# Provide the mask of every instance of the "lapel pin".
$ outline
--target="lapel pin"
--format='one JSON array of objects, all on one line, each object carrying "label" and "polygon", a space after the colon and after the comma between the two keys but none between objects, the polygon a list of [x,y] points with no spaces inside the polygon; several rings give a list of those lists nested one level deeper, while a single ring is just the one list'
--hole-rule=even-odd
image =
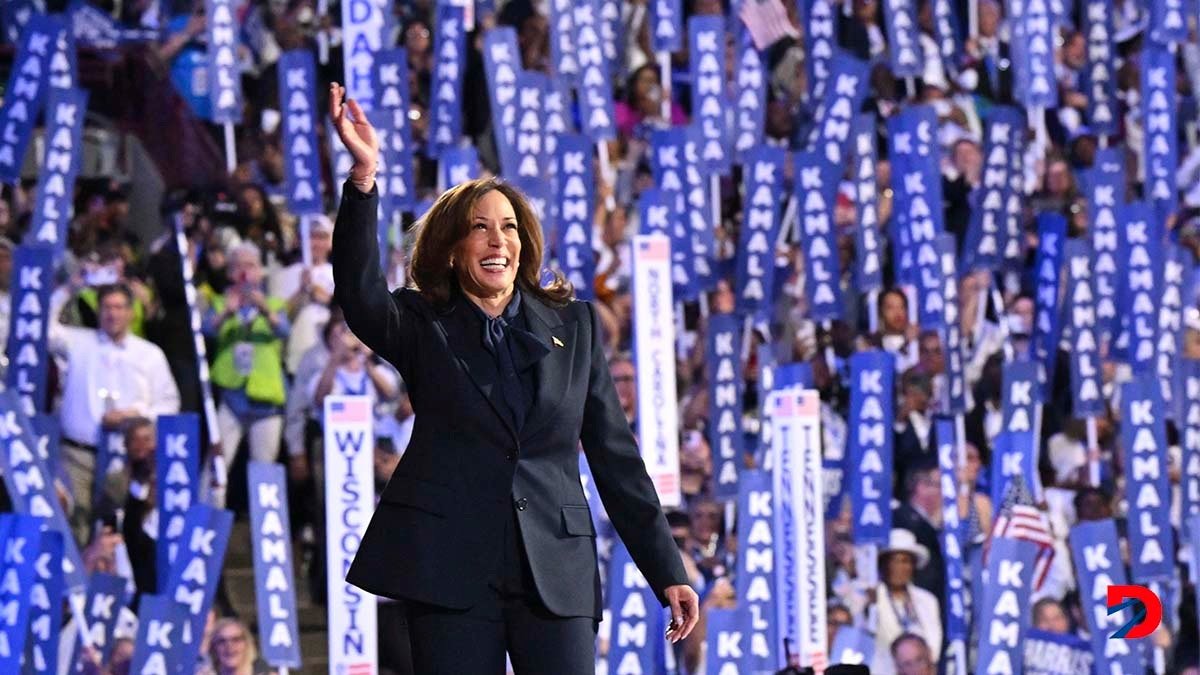
[{"label": "lapel pin", "polygon": [[552,340],[553,344],[559,347],[565,347],[564,343],[558,338],[554,336],[552,336]]}]

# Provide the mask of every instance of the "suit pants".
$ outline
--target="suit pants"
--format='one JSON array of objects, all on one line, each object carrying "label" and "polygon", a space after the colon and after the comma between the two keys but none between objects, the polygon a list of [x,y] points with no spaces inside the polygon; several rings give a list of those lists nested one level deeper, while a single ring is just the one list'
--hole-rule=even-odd
[{"label": "suit pants", "polygon": [[422,675],[505,675],[506,651],[517,675],[593,675],[595,664],[595,642],[597,623],[592,617],[560,617],[553,614],[534,598],[489,593],[488,602],[500,610],[501,620],[479,617],[470,610],[453,610],[423,603],[407,602],[407,619],[414,673]]},{"label": "suit pants", "polygon": [[595,666],[595,641],[599,621],[591,617],[559,617],[548,610],[538,596],[520,537],[518,521],[514,510],[507,520],[500,554],[489,584],[481,600],[469,609],[458,610],[407,600],[407,619],[414,673],[422,675],[504,675],[506,651],[517,675],[593,675]]}]

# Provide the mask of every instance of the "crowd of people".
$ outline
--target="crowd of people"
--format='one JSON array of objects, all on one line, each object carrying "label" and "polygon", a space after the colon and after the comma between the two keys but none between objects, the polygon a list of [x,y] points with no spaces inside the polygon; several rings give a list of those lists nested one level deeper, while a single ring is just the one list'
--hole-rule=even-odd
[{"label": "crowd of people", "polygon": [[[51,398],[62,432],[59,493],[90,572],[128,568],[139,594],[153,594],[158,584],[154,548],[154,420],[160,415],[205,409],[175,227],[179,213],[198,292],[220,443],[206,450],[202,485],[221,484],[219,465],[231,468],[228,491],[211,490],[214,505],[246,511],[236,483],[245,459],[286,463],[297,571],[318,603],[324,595],[321,477],[323,400],[332,395],[368,395],[375,413],[375,479],[381,488],[403,456],[415,419],[400,375],[356,338],[333,299],[332,218],[313,217],[303,257],[298,215],[288,212],[276,65],[284,50],[330,46],[315,89],[321,111],[329,82],[343,79],[339,3],[304,0],[237,1],[244,108],[236,132],[237,166],[222,185],[173,188],[163,203],[161,237],[139,240],[130,226],[129,183],[97,176],[78,180],[67,255],[61,262],[50,310]],[[946,577],[941,540],[943,484],[931,435],[935,416],[946,411],[947,358],[938,332],[919,329],[892,256],[885,255],[885,288],[871,309],[865,299],[847,302],[846,318],[827,325],[807,318],[805,258],[799,245],[780,240],[776,299],[768,322],[755,325],[744,366],[745,469],[755,466],[762,424],[758,346],[772,347],[779,362],[808,362],[819,393],[825,455],[847,453],[851,355],[870,348],[890,352],[896,360],[893,531],[879,552],[877,575],[858,570],[848,508],[826,524],[829,641],[840,626],[862,626],[876,636],[872,673],[922,675],[943,671]],[[958,292],[967,394],[965,467],[958,472],[959,514],[969,524],[969,549],[985,547],[999,509],[987,482],[1001,424],[1003,364],[1034,357],[1036,214],[1053,211],[1067,218],[1069,238],[1087,238],[1091,221],[1081,176],[1102,146],[1124,150],[1129,194],[1139,193],[1145,129],[1140,110],[1140,56],[1149,38],[1147,3],[1113,0],[1120,133],[1104,137],[1089,127],[1088,54],[1080,2],[1067,2],[1053,51],[1060,107],[1044,111],[1045,143],[1031,143],[1024,166],[1022,269],[962,275]],[[883,7],[875,0],[836,0],[838,46],[870,64],[870,86],[862,108],[883,120],[910,103],[930,104],[937,112],[945,227],[962,245],[984,172],[983,118],[989,107],[1015,102],[1011,18],[997,0],[974,2],[978,25],[953,64],[937,55],[932,0],[917,2],[925,69],[918,79],[892,76]],[[690,123],[687,48],[672,54],[666,83],[651,48],[645,0],[622,1],[618,77],[613,86],[618,137],[607,144],[615,179],[598,178],[593,237],[596,303],[621,407],[636,430],[638,372],[633,358],[631,237],[639,232],[638,195],[654,185],[648,150],[650,131]],[[738,524],[714,493],[706,355],[707,316],[736,309],[733,269],[742,210],[740,168],[721,179],[715,284],[684,309],[677,361],[682,506],[666,513],[690,578],[707,609],[735,607]],[[1091,483],[1085,422],[1072,414],[1067,358],[1059,358],[1055,389],[1042,408],[1037,470],[1056,557],[1029,610],[1034,629],[1081,637],[1089,633],[1067,536],[1076,523],[1115,518],[1123,538],[1128,528],[1119,409],[1112,404],[1096,419],[1103,481]],[[463,133],[478,150],[482,173],[500,173],[481,51],[483,35],[493,26],[514,26],[524,69],[550,70],[550,25],[545,1],[509,0],[479,11],[462,72]],[[163,40],[153,49],[192,114],[208,119],[204,2],[88,0],[127,25],[161,29]],[[768,74],[764,142],[797,151],[806,145],[815,117],[799,3],[782,2],[790,28],[764,52]],[[1176,53],[1180,160],[1176,178],[1180,206],[1164,223],[1175,242],[1200,259],[1200,147],[1195,143],[1200,51],[1194,32]],[[408,54],[413,140],[421,148],[429,126],[434,60],[434,0],[393,2],[394,29],[384,40]],[[197,673],[266,673],[254,647],[253,617],[236,617],[222,592],[211,616]],[[9,334],[13,251],[31,226],[36,175],[0,191],[0,338]],[[1150,642],[1165,652],[1168,673],[1200,673],[1194,582],[1180,564],[1180,598]],[[857,217],[853,186],[846,180],[834,209],[843,289],[852,298]],[[880,235],[886,240],[894,214],[886,126],[880,122],[877,170]],[[1186,279],[1182,360],[1200,359],[1200,279]],[[129,460],[123,473],[95,482],[101,432],[121,432]],[[704,621],[675,651],[678,673],[704,673],[707,646]],[[85,651],[90,673],[122,673],[132,652],[133,634],[126,625],[107,664]],[[424,200],[437,195],[437,163],[417,152],[413,191]],[[1167,456],[1171,489],[1178,493],[1183,472],[1182,429],[1171,423]],[[1105,356],[1101,376],[1106,400],[1131,376],[1129,365]],[[420,213],[408,213],[401,244],[390,254],[392,286],[404,283],[405,248]],[[346,179],[332,170],[325,129],[319,125],[329,213],[335,213],[334,186]],[[389,637],[380,641],[384,672],[407,673],[403,653]],[[727,1],[688,0],[683,14],[733,16]],[[599,656],[607,654],[611,621],[600,627]],[[1171,526],[1184,529],[1176,494]]]}]

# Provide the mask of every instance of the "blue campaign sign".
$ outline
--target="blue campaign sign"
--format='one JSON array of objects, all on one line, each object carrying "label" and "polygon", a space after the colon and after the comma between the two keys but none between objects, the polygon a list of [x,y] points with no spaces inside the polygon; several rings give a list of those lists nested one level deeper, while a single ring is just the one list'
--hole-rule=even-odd
[{"label": "blue campaign sign", "polygon": [[1150,38],[1153,42],[1162,45],[1185,42],[1188,38],[1188,17],[1189,11],[1193,16],[1196,12],[1195,3],[1182,0],[1150,0],[1149,15]]},{"label": "blue campaign sign", "polygon": [[1013,166],[1013,139],[1025,130],[1024,117],[1020,110],[1012,107],[998,106],[989,110],[984,119],[984,163],[980,185],[972,195],[971,216],[962,252],[964,271],[989,270],[998,269],[1005,253],[1007,217],[1006,211],[1010,192],[1011,176],[1015,170]]},{"label": "blue campaign sign", "polygon": [[524,183],[541,186],[549,170],[546,148],[546,132],[543,123],[545,117],[544,102],[549,85],[547,75],[534,71],[523,71],[518,73],[516,81],[516,133],[513,154],[514,166],[505,168],[506,174]]},{"label": "blue campaign sign", "polygon": [[489,90],[489,99],[492,111],[493,131],[501,172],[510,177],[516,177],[517,160],[515,154],[518,102],[517,89],[518,75],[522,72],[520,51],[517,46],[515,31],[511,28],[503,27],[488,31],[485,36],[483,57]]},{"label": "blue campaign sign", "polygon": [[2,40],[14,45],[19,43],[24,30],[32,17],[40,14],[34,0],[11,0],[0,7],[0,23],[3,27]]},{"label": "blue campaign sign", "polygon": [[850,414],[848,420],[849,472],[851,476],[851,521],[853,541],[857,544],[886,544],[891,528],[891,508],[893,461],[894,384],[895,370],[894,356],[882,349],[856,353],[850,358],[851,386]]},{"label": "blue campaign sign", "polygon": [[595,262],[591,246],[591,226],[595,211],[595,183],[593,174],[592,145],[585,136],[573,134],[559,138],[556,157],[555,192],[558,202],[558,239],[555,246],[556,255],[561,270],[574,287],[579,299],[594,299]]},{"label": "blue campaign sign", "polygon": [[406,50],[396,48],[380,50],[376,55],[372,86],[376,98],[373,111],[380,122],[382,161],[380,168],[381,195],[385,196],[388,209],[398,211],[411,211],[415,202],[412,186],[414,182],[414,149],[410,119],[409,73]]},{"label": "blue campaign sign", "polygon": [[665,675],[665,642],[662,637],[665,628],[663,611],[641,572],[633,562],[624,544],[619,539],[614,543],[607,588],[609,609],[614,623],[609,644],[608,663],[610,672],[636,672],[657,675]]},{"label": "blue campaign sign", "polygon": [[[436,28],[434,55],[433,79],[430,97],[430,120],[427,136],[426,155],[437,159],[445,149],[457,145],[462,134],[462,86],[466,65],[466,33],[463,23],[463,7],[447,2],[436,4]],[[494,38],[507,32],[502,27],[488,32],[485,38],[485,64],[488,64],[489,52],[488,46]],[[502,110],[493,99],[491,111],[493,120],[502,120]],[[489,70],[489,84],[493,81]],[[502,141],[498,133],[497,145]]]},{"label": "blue campaign sign", "polygon": [[741,323],[735,314],[712,314],[709,318],[706,358],[708,369],[710,420],[708,427],[709,442],[714,460],[713,477],[715,498],[728,501],[736,498],[738,491],[738,477],[743,458],[744,441],[741,420],[743,409],[743,383],[741,357]]},{"label": "blue campaign sign", "polygon": [[945,636],[948,647],[943,657],[947,659],[958,659],[965,664],[969,635],[965,591],[965,558],[964,549],[966,525],[959,517],[958,506],[958,490],[971,490],[972,486],[958,485],[958,445],[956,441],[955,420],[949,417],[938,417],[935,421],[934,437],[936,444],[941,486],[943,524],[939,537],[945,563]]},{"label": "blue campaign sign", "polygon": [[0,183],[13,184],[19,179],[26,150],[47,95],[49,66],[62,25],[61,20],[42,14],[34,14],[26,23],[10,73],[0,114]]},{"label": "blue campaign sign", "polygon": [[138,616],[139,620],[133,660],[129,673],[171,673],[175,665],[184,663],[181,653],[183,635],[188,619],[186,608],[173,601],[172,597],[165,595],[143,595],[140,600]]},{"label": "blue campaign sign", "polygon": [[1093,292],[1096,297],[1096,314],[1098,338],[1105,341],[1116,338],[1120,328],[1118,306],[1122,301],[1118,296],[1122,283],[1117,260],[1120,253],[1120,237],[1118,224],[1125,201],[1124,159],[1120,154],[1109,149],[1102,149],[1097,152],[1094,168],[1085,174],[1090,221],[1088,228],[1094,255],[1093,278]]},{"label": "blue campaign sign", "polygon": [[1168,418],[1175,421],[1177,427],[1183,425],[1185,401],[1181,394],[1183,369],[1179,368],[1179,358],[1184,356],[1183,347],[1185,336],[1183,317],[1185,299],[1193,276],[1194,258],[1190,250],[1168,241],[1164,246],[1160,299],[1159,322],[1157,328],[1156,347],[1157,371],[1162,399],[1165,405]]},{"label": "blue campaign sign", "polygon": [[313,214],[323,212],[320,155],[317,141],[316,126],[318,122],[315,92],[317,83],[314,59],[311,51],[304,49],[285,52],[278,62],[278,80],[283,132],[283,145],[287,183],[286,194],[289,207],[295,214]]},{"label": "blue campaign sign", "polygon": [[239,24],[234,0],[206,0],[207,32],[208,41],[207,54],[207,75],[209,97],[211,104],[213,123],[240,123],[242,115],[242,102],[241,79],[237,52],[239,45]]},{"label": "blue campaign sign", "polygon": [[1120,434],[1123,451],[1130,524],[1136,525],[1129,528],[1132,581],[1143,584],[1155,581],[1168,581],[1174,577],[1174,533],[1170,523],[1170,486],[1168,480],[1168,452],[1164,409],[1154,373],[1144,373],[1121,385],[1121,415]]},{"label": "blue campaign sign", "polygon": [[579,77],[579,64],[576,57],[575,32],[573,14],[574,0],[548,0],[547,5],[549,12],[548,20],[550,28],[549,37],[551,56],[551,68],[554,78],[572,88]]},{"label": "blue campaign sign", "polygon": [[477,149],[473,146],[465,146],[444,149],[439,158],[439,182],[447,189],[476,178],[479,174],[479,162]]},{"label": "blue campaign sign", "polygon": [[39,461],[46,467],[50,480],[57,480],[64,485],[70,483],[66,470],[61,461],[61,449],[60,445],[61,431],[58,415],[54,414],[38,414],[30,418],[31,437],[36,447],[36,454]]},{"label": "blue campaign sign", "polygon": [[707,625],[707,655],[705,672],[717,675],[736,675],[740,672],[740,665],[746,654],[746,632],[739,616],[744,612],[734,609],[713,609],[708,610],[706,617]]},{"label": "blue campaign sign", "polygon": [[1026,145],[1024,133],[1017,133],[1012,136],[1010,152],[1011,160],[1011,170],[1009,174],[1010,188],[1006,196],[1007,202],[1005,212],[1005,232],[1003,252],[1003,269],[1011,271],[1020,269],[1024,263],[1023,257],[1025,252],[1023,234],[1025,199],[1026,198],[1024,156]]},{"label": "blue campaign sign", "polygon": [[688,21],[690,74],[692,82],[691,96],[693,120],[699,139],[699,158],[706,172],[722,174],[729,172],[732,162],[727,136],[726,111],[728,104],[725,85],[726,55],[725,43],[726,33],[725,16],[692,16]]},{"label": "blue campaign sign", "polygon": [[913,269],[909,281],[918,287],[918,316],[921,328],[936,329],[943,320],[941,309],[933,297],[941,294],[935,243],[937,236],[944,231],[940,166],[940,147],[936,141],[937,115],[930,105],[910,107],[889,120],[888,125],[892,149],[892,182],[895,192],[894,219],[899,230],[908,235],[910,259],[901,261],[901,265]]},{"label": "blue campaign sign", "polygon": [[800,5],[804,19],[806,42],[805,48],[810,101],[818,102],[823,100],[830,73],[830,62],[837,50],[837,32],[838,20],[834,2],[830,0],[807,0]]},{"label": "blue campaign sign", "polygon": [[767,83],[768,75],[763,56],[755,46],[748,31],[742,33],[737,53],[737,61],[735,75],[735,99],[734,103],[735,117],[734,142],[735,158],[739,163],[744,162],[745,153],[762,142],[765,123]]},{"label": "blue campaign sign", "polygon": [[1066,237],[1066,218],[1060,213],[1041,213],[1037,218],[1039,241],[1034,270],[1036,286],[1032,347],[1036,360],[1042,364],[1044,377],[1043,398],[1049,398],[1054,382],[1054,376],[1061,326],[1059,300],[1060,281],[1063,259],[1063,248]]},{"label": "blue campaign sign", "polygon": [[660,234],[670,237],[673,228],[672,224],[675,219],[675,201],[672,195],[657,188],[649,188],[640,193],[638,202],[640,227],[638,234]]},{"label": "blue campaign sign", "polygon": [[1182,499],[1181,512],[1184,519],[1193,516],[1200,516],[1200,360],[1186,359],[1174,364],[1180,371],[1180,378],[1182,385],[1179,398],[1184,404],[1182,417],[1176,420],[1180,427],[1180,435],[1183,455],[1182,462],[1181,495]]},{"label": "blue campaign sign", "polygon": [[622,21],[622,0],[594,0],[597,4],[596,10],[599,21],[601,43],[606,63],[611,77],[618,81],[625,81],[625,75],[622,70],[624,54],[618,51],[621,45],[624,45],[624,25]]},{"label": "blue campaign sign", "polygon": [[1003,371],[1003,390],[1002,397],[1003,419],[1003,431],[1007,433],[1035,436],[1036,424],[1040,406],[1044,401],[1042,393],[1038,386],[1040,365],[1032,361],[1015,361],[1005,365]]},{"label": "blue campaign sign", "polygon": [[889,61],[893,75],[899,78],[919,77],[923,71],[925,58],[920,42],[920,28],[917,21],[917,3],[913,0],[889,0],[883,4],[886,24],[888,29]]},{"label": "blue campaign sign", "polygon": [[854,120],[869,89],[869,65],[845,52],[840,52],[832,59],[830,76],[824,98],[816,114],[817,123],[813,130],[810,142],[829,164],[840,166],[845,164],[852,133]]},{"label": "blue campaign sign", "polygon": [[935,40],[938,46],[938,51],[944,67],[955,68],[959,63],[961,41],[960,36],[960,22],[955,10],[955,3],[950,0],[932,0],[933,6],[933,16]]},{"label": "blue campaign sign", "polygon": [[1119,102],[1116,95],[1116,75],[1114,33],[1114,20],[1110,0],[1084,0],[1082,8],[1084,22],[1083,33],[1085,37],[1088,62],[1081,74],[1081,90],[1087,97],[1087,122],[1094,132],[1100,135],[1109,135],[1117,133],[1119,126]]},{"label": "blue campaign sign", "polygon": [[172,565],[169,580],[164,589],[175,603],[186,611],[187,617],[181,633],[180,663],[194,663],[198,656],[206,618],[215,593],[229,538],[233,515],[231,511],[217,510],[203,504],[193,504],[187,513],[177,555]]},{"label": "blue campaign sign", "polygon": [[550,240],[548,234],[551,227],[550,184],[545,178],[553,173],[551,168],[555,157],[547,152],[544,106],[544,101],[549,82],[546,74],[530,71],[518,72],[516,83],[516,127],[513,146],[510,155],[511,166],[503,168],[504,174],[516,183],[526,195],[542,221],[544,240]]},{"label": "blue campaign sign", "polygon": [[595,142],[610,140],[616,137],[615,121],[612,94],[610,65],[606,57],[601,35],[603,19],[600,15],[600,3],[596,0],[586,0],[575,3],[573,16],[576,32],[577,57],[579,61],[580,71],[578,90],[582,132]]},{"label": "blue campaign sign", "polygon": [[297,668],[301,666],[296,598],[292,572],[293,566],[285,470],[281,464],[252,461],[248,465],[248,476],[252,545],[254,555],[255,593],[258,612],[258,630],[260,646],[264,660],[271,666]]},{"label": "blue campaign sign", "polygon": [[64,582],[61,561],[65,550],[61,533],[48,530],[41,532],[35,567],[35,575],[30,593],[29,635],[24,658],[27,671],[39,675],[57,674],[59,640],[63,616],[62,601],[64,594]]},{"label": "blue campaign sign", "polygon": [[773,571],[775,550],[774,513],[774,499],[771,474],[759,469],[742,471],[739,477],[737,515],[740,536],[737,565],[737,606],[746,613],[747,645],[741,666],[749,673],[774,673],[776,664],[777,643],[774,618],[777,612]]},{"label": "blue campaign sign", "polygon": [[696,125],[692,125],[684,130],[683,153],[686,188],[683,194],[687,215],[686,223],[689,227],[692,244],[692,262],[699,289],[712,290],[717,280],[713,267],[716,248],[715,227],[710,207],[713,194],[709,189],[709,181],[704,180],[708,172],[698,154],[702,143],[700,128]]},{"label": "blue campaign sign", "polygon": [[978,672],[1009,673],[1022,673],[1023,652],[1023,635],[1028,629],[1030,614],[1028,610],[1033,583],[1034,562],[1038,547],[1030,541],[1001,537],[993,539],[989,552],[986,572],[987,580],[984,584],[981,600],[982,614],[979,626],[987,628],[980,631],[977,665]]},{"label": "blue campaign sign", "polygon": [[1093,269],[1094,259],[1092,250],[1086,241],[1078,239],[1067,240],[1064,252],[1068,277],[1066,301],[1067,305],[1066,324],[1070,331],[1071,385],[1074,417],[1080,418],[1102,415],[1105,409],[1100,368],[1099,335],[1097,323],[1097,310]]},{"label": "blue campaign sign", "polygon": [[97,443],[97,451],[96,468],[93,480],[93,506],[97,503],[104,491],[105,485],[111,475],[117,474],[125,470],[127,462],[127,454],[124,441],[124,434],[119,430],[113,430],[101,429]]},{"label": "blue campaign sign", "polygon": [[1094,656],[1088,643],[1075,635],[1048,632],[1032,628],[1025,633],[1024,656],[1024,675],[1070,675],[1093,672]]},{"label": "blue campaign sign", "polygon": [[876,170],[876,117],[872,114],[862,114],[854,117],[852,134],[853,160],[853,177],[857,217],[855,279],[855,288],[861,294],[882,289],[883,283],[882,266],[883,250],[882,235],[879,222],[878,193]]},{"label": "blue campaign sign", "polygon": [[875,638],[870,632],[863,628],[847,625],[839,628],[835,636],[830,652],[829,663],[836,665],[840,664],[851,665],[869,665],[873,662],[875,647]]},{"label": "blue campaign sign", "polygon": [[943,304],[943,321],[939,332],[944,354],[946,383],[945,394],[945,412],[952,414],[965,414],[967,410],[964,345],[959,315],[960,307],[958,292],[959,284],[958,267],[956,263],[956,238],[951,232],[938,235],[935,244],[941,283],[941,300]]},{"label": "blue campaign sign", "polygon": [[45,465],[53,477],[63,477],[65,483],[65,470],[61,465],[60,457],[61,453],[60,443],[61,433],[59,418],[57,414],[39,414],[29,418],[39,460]]},{"label": "blue campaign sign", "polygon": [[1162,256],[1162,222],[1157,220],[1151,206],[1143,201],[1126,205],[1120,211],[1122,227],[1118,231],[1119,251],[1117,260],[1121,261],[1119,309],[1123,319],[1123,328],[1113,350],[1130,364],[1134,373],[1153,372],[1157,366],[1155,341],[1158,318]]},{"label": "blue campaign sign", "polygon": [[806,277],[805,290],[809,305],[809,318],[815,321],[828,321],[840,318],[843,313],[840,283],[841,279],[834,214],[837,185],[843,166],[830,164],[823,156],[813,151],[795,153],[794,189],[799,208],[799,225],[805,257]]},{"label": "blue campaign sign", "polygon": [[[1163,223],[1174,214],[1178,203],[1176,183],[1179,156],[1178,143],[1178,105],[1176,87],[1176,54],[1168,48],[1148,41],[1141,55],[1141,108],[1144,131],[1145,182],[1144,197],[1152,204],[1156,223]],[[1155,0],[1155,4],[1167,2],[1181,2],[1181,0]]]},{"label": "blue campaign sign", "polygon": [[1029,109],[1057,107],[1058,93],[1054,57],[1055,23],[1052,19],[1053,8],[1048,0],[1021,0],[1013,10],[1018,18],[1014,23],[1012,49],[1016,72],[1014,91],[1019,101]]},{"label": "blue campaign sign", "polygon": [[1092,650],[1096,663],[1105,663],[1108,674],[1117,675],[1141,675],[1145,672],[1138,641],[1110,639],[1111,635],[1132,618],[1132,609],[1127,609],[1112,613],[1108,613],[1107,590],[1109,586],[1128,583],[1115,523],[1112,519],[1081,522],[1072,528],[1068,537],[1081,597],[1082,613],[1092,640]]},{"label": "blue campaign sign", "polygon": [[651,164],[655,185],[673,203],[673,212],[670,227],[672,262],[672,275],[673,297],[677,300],[695,300],[699,292],[690,225],[691,212],[687,200],[691,189],[686,143],[686,131],[680,127],[667,130],[655,130],[651,136]]},{"label": "blue campaign sign", "polygon": [[28,416],[47,411],[48,402],[47,381],[49,367],[47,343],[48,336],[50,295],[54,289],[54,248],[46,245],[23,245],[17,247],[13,254],[11,309],[11,326],[6,347],[8,362],[6,385],[19,398],[21,410]]},{"label": "blue campaign sign", "polygon": [[682,48],[683,44],[682,15],[682,0],[649,0],[651,49],[655,52],[675,52]]},{"label": "blue campaign sign", "polygon": [[[108,662],[113,648],[113,631],[121,610],[127,603],[127,580],[120,576],[97,573],[93,573],[89,581],[84,609],[84,615],[89,643],[101,654],[101,663]],[[79,659],[79,645],[77,642],[71,663],[77,663]]]},{"label": "blue campaign sign", "polygon": [[156,448],[156,491],[158,514],[158,531],[156,541],[156,564],[158,588],[165,591],[172,566],[176,559],[178,546],[185,533],[186,514],[193,504],[199,501],[198,483],[200,456],[200,437],[199,416],[193,413],[159,416],[156,422],[157,443]]},{"label": "blue campaign sign", "polygon": [[87,112],[88,92],[80,89],[51,89],[46,100],[46,146],[38,183],[32,224],[24,239],[25,244],[44,244],[50,246],[57,256],[66,248],[67,228],[74,213],[75,182],[81,166],[83,153],[82,138],[85,117]]},{"label": "blue campaign sign", "polygon": [[0,518],[11,521],[5,532],[0,533],[0,544],[3,548],[3,571],[0,575],[0,607],[5,608],[0,614],[0,672],[17,672],[20,667],[26,641],[33,597],[30,592],[35,576],[35,566],[40,551],[42,520],[34,516],[2,514]]},{"label": "blue campaign sign", "polygon": [[745,183],[744,216],[739,240],[736,285],[735,289],[737,309],[742,315],[770,307],[772,302],[775,250],[780,224],[780,203],[779,192],[783,182],[784,154],[783,149],[766,146],[759,146],[746,153],[743,175]]},{"label": "blue campaign sign", "polygon": [[68,593],[82,593],[87,584],[80,553],[56,492],[53,476],[37,453],[37,445],[29,421],[21,411],[16,393],[9,389],[0,393],[0,470],[15,512],[44,519],[45,527],[63,535],[65,544],[65,554],[61,557]]}]

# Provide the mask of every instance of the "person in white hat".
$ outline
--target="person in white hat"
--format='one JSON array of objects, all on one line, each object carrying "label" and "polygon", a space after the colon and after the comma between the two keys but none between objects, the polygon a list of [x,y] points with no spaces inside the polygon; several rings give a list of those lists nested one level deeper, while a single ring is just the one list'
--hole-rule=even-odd
[{"label": "person in white hat", "polygon": [[912,532],[902,529],[891,529],[888,544],[879,551],[880,582],[875,589],[874,609],[876,649],[870,671],[875,675],[895,675],[896,666],[891,654],[892,643],[903,634],[910,633],[922,637],[930,648],[935,665],[939,658],[943,635],[940,604],[933,594],[912,584],[913,572],[929,563],[930,554],[926,547],[919,544]]}]

